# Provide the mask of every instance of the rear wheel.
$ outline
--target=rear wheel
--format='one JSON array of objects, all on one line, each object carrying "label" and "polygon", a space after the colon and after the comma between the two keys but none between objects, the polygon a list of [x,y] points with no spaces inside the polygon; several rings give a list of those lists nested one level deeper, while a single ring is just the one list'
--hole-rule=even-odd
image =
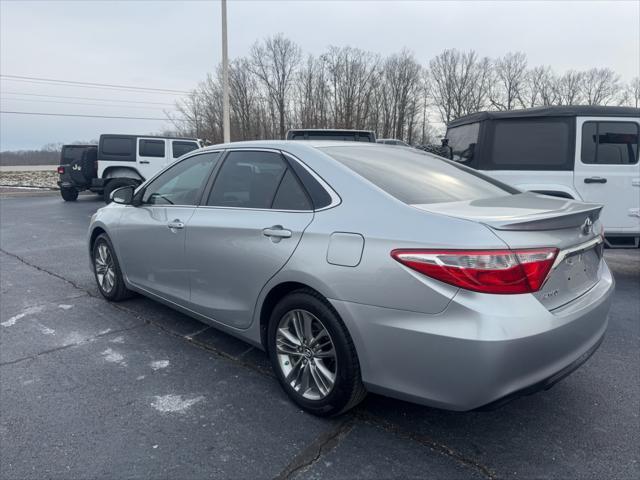
[{"label": "rear wheel", "polygon": [[60,192],[62,197],[65,201],[76,201],[78,197],[79,193],[75,188],[61,188]]},{"label": "rear wheel", "polygon": [[136,186],[140,183],[132,179],[122,179],[113,179],[108,182],[104,189],[103,196],[104,200],[107,204],[111,203],[111,193],[117,189],[122,187],[131,185]]},{"label": "rear wheel", "polygon": [[292,400],[302,408],[314,414],[322,416],[338,415],[357,405],[367,394],[361,380],[359,363],[353,342],[346,328],[333,308],[323,297],[310,290],[299,290],[288,295],[277,304],[271,315],[268,333],[268,349],[272,366],[282,387]]},{"label": "rear wheel", "polygon": [[95,240],[92,251],[93,270],[99,291],[107,300],[114,301],[120,301],[132,296],[132,292],[126,288],[117,258],[109,237],[105,234],[100,234]]}]

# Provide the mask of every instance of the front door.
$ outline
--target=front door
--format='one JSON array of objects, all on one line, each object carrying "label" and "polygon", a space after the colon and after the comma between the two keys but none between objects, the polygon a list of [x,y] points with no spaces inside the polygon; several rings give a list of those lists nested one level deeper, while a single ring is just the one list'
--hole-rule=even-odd
[{"label": "front door", "polygon": [[184,303],[189,300],[189,273],[185,263],[185,238],[189,222],[194,212],[207,179],[219,156],[220,152],[211,152],[189,157],[174,165],[151,182],[144,190],[140,205],[126,207],[121,218],[117,236],[120,250],[121,265],[128,280],[136,286],[175,302]]},{"label": "front door", "polygon": [[280,153],[273,151],[230,151],[224,160],[206,201],[196,209],[189,222],[186,240],[187,264],[191,272],[191,309],[219,322],[238,328],[247,328],[250,324],[258,295],[268,280],[282,268],[295,250],[306,228],[313,218],[311,203],[306,192]]},{"label": "front door", "polygon": [[638,161],[638,148],[640,121],[632,118],[594,118],[577,118],[577,133],[574,186],[584,201],[604,204],[602,218],[606,233],[640,233],[640,165]]}]

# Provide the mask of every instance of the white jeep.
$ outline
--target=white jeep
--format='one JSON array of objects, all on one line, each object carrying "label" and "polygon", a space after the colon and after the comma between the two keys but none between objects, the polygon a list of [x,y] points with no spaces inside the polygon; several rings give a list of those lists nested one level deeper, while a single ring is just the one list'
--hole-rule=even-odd
[{"label": "white jeep", "polygon": [[203,147],[203,142],[195,138],[165,137],[130,135],[104,134],[100,136],[97,157],[97,178],[93,178],[91,190],[102,191],[106,203],[110,203],[110,195],[115,189],[129,185],[138,185],[186,153]]},{"label": "white jeep", "polygon": [[582,106],[556,106],[499,112],[481,112],[456,119],[448,125],[446,136],[452,159],[483,172],[499,180],[523,190],[603,204],[603,220],[607,242],[611,246],[638,246],[640,241],[640,165],[638,161],[640,122],[640,109],[624,107]]}]

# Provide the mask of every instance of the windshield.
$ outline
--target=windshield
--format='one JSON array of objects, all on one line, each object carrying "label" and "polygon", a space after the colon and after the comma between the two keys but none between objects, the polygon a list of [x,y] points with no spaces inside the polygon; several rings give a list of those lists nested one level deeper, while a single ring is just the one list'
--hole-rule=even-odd
[{"label": "windshield", "polygon": [[454,162],[448,161],[421,151],[412,149],[391,149],[380,146],[371,147],[347,146],[321,147],[321,150],[399,200],[410,205],[438,203],[473,200],[503,196],[519,193],[516,189]]}]

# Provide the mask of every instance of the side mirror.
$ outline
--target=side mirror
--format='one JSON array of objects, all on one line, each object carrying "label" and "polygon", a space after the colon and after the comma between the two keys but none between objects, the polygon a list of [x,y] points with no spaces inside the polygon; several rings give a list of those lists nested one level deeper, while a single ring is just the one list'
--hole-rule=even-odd
[{"label": "side mirror", "polygon": [[114,203],[128,205],[132,204],[133,202],[135,187],[131,185],[125,186],[117,189],[112,192],[110,196],[111,199]]}]

